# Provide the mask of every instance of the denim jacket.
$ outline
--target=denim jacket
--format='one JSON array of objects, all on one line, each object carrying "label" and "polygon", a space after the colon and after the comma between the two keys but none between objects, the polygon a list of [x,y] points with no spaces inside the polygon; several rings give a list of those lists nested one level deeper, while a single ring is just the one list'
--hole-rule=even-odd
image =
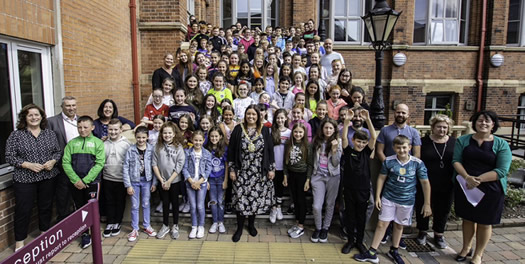
[{"label": "denim jacket", "polygon": [[[330,177],[340,177],[340,162],[342,154],[342,142],[340,138],[338,138],[338,144],[336,153],[333,155],[331,150],[328,154],[328,171]],[[308,157],[308,164],[307,177],[309,180],[313,174],[314,177],[317,173],[317,171],[319,164],[319,149],[313,149],[314,144],[310,144],[311,151],[308,153],[312,153]],[[330,142],[325,143],[330,145]]]},{"label": "denim jacket", "polygon": [[[127,151],[126,156],[124,160],[123,173],[123,180],[125,188],[131,187],[131,182],[140,182],[140,159],[138,150],[136,145],[132,145]],[[154,149],[152,145],[148,144],[144,154],[144,164],[145,176],[148,181],[153,181],[152,184],[155,185],[157,184],[157,179],[153,176],[151,163]]]},{"label": "denim jacket", "polygon": [[[189,178],[194,178],[195,174],[195,153],[193,148],[185,150],[186,157],[186,161],[183,168],[182,172],[185,182]],[[206,183],[211,171],[211,153],[207,150],[205,148],[201,148],[202,153],[201,158],[199,164],[199,180],[202,176]]]}]

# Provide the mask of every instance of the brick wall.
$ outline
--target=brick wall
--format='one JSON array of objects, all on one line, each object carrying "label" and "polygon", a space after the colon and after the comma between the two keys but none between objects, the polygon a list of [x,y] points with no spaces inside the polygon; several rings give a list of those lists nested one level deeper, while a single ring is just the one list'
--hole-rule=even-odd
[{"label": "brick wall", "polygon": [[130,22],[128,0],[105,1],[101,0],[84,1],[78,0],[76,1],[61,1],[64,66],[64,74],[66,95],[72,95],[78,98],[78,113],[96,116],[97,109],[102,100],[109,98],[113,99],[118,105],[119,115],[133,120],[133,107],[132,86]]},{"label": "brick wall", "polygon": [[292,24],[295,26],[300,24],[298,23],[306,23],[310,19],[314,19],[315,23],[315,28],[318,29],[318,10],[318,1],[304,0],[293,0],[292,7]]},{"label": "brick wall", "polygon": [[44,0],[40,1],[36,0],[23,0],[15,1],[10,0],[6,1],[0,1],[0,34],[50,44],[55,44],[55,27],[54,16],[55,12],[53,0]]}]

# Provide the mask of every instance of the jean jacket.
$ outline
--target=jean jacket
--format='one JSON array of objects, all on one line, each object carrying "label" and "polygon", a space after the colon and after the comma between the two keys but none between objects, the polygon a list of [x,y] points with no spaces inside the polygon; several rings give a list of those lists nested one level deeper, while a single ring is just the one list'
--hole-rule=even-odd
[{"label": "jean jacket", "polygon": [[[201,158],[199,164],[199,179],[202,178],[204,179],[204,182],[206,182],[211,172],[212,167],[211,164],[211,153],[207,150],[205,148],[201,148],[202,153],[201,154]],[[194,147],[189,149],[185,150],[186,157],[186,161],[183,168],[182,172],[185,182],[189,178],[195,178],[195,156]]]},{"label": "jean jacket", "polygon": [[[131,187],[131,182],[140,182],[140,158],[138,150],[136,145],[132,145],[127,151],[126,156],[124,160],[123,173],[123,180],[125,188]],[[148,143],[144,155],[144,164],[145,176],[148,181],[153,181],[152,184],[155,185],[157,184],[157,179],[153,176],[151,163],[154,149],[152,145]]]}]

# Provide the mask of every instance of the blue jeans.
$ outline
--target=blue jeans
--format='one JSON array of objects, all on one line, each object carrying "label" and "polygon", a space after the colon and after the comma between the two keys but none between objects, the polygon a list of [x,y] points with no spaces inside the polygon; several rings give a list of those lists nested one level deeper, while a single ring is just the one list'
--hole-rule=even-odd
[{"label": "blue jeans", "polygon": [[192,222],[192,226],[204,226],[205,218],[205,200],[207,188],[207,183],[205,182],[201,184],[201,190],[194,190],[186,180],[186,188],[187,198],[190,204],[190,210]]},{"label": "blue jeans", "polygon": [[133,229],[139,230],[139,208],[142,203],[143,215],[143,224],[144,228],[150,227],[150,205],[151,187],[152,181],[147,181],[145,177],[141,177],[139,182],[130,182],[134,190],[134,193],[131,199],[132,204],[131,209],[131,225]]},{"label": "blue jeans", "polygon": [[210,185],[210,199],[209,206],[211,209],[213,221],[215,223],[224,221],[223,192],[223,188],[224,176],[220,177],[211,177],[207,179]]}]

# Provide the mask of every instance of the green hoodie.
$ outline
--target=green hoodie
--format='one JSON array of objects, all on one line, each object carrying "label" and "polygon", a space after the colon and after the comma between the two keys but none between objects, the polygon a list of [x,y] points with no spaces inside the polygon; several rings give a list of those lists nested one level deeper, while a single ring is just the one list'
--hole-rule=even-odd
[{"label": "green hoodie", "polygon": [[101,173],[105,163],[105,157],[104,142],[91,134],[89,136],[84,138],[79,136],[71,140],[66,146],[64,150],[64,154],[62,160],[62,164],[64,171],[67,175],[73,184],[81,180],[86,184],[97,183],[101,180]]}]

